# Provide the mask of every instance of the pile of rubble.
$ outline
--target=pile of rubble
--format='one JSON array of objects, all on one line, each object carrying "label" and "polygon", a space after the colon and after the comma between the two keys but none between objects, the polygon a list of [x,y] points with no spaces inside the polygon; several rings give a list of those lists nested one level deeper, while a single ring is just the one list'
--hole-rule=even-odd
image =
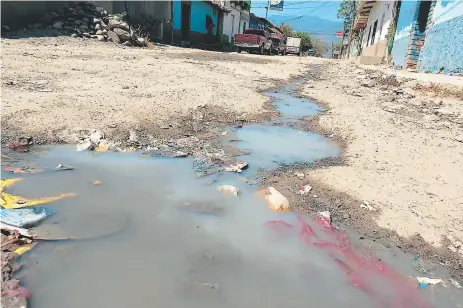
[{"label": "pile of rubble", "polygon": [[127,22],[123,21],[123,16],[115,15],[109,15],[108,12],[101,7],[97,7],[88,2],[72,2],[67,6],[56,12],[47,13],[36,23],[28,26],[29,29],[53,29],[57,31],[61,34],[70,35],[73,37],[79,37],[96,39],[99,41],[106,41],[118,43],[128,46],[145,46],[147,42],[144,37],[139,37],[139,35]]}]

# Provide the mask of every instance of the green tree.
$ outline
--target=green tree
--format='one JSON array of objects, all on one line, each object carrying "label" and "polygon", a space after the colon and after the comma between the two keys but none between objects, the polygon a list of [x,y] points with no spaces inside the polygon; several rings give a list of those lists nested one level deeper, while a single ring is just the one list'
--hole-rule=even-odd
[{"label": "green tree", "polygon": [[303,32],[299,31],[295,33],[295,37],[301,38],[301,41],[300,48],[302,51],[306,51],[312,48],[313,47],[312,42],[312,40],[310,36],[307,32]]},{"label": "green tree", "polygon": [[358,6],[355,6],[355,4],[356,0],[343,0],[338,7],[337,18],[345,20],[344,21],[344,29],[350,28],[350,24],[353,17],[354,19],[355,13],[354,8]]},{"label": "green tree", "polygon": [[293,27],[291,25],[287,24],[281,23],[279,27],[282,31],[284,35],[284,36],[288,37],[292,37],[294,34]]}]

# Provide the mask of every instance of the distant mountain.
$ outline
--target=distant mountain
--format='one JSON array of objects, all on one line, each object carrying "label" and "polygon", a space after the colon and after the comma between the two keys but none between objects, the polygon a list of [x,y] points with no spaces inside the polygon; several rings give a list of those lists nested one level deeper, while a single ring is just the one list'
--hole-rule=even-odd
[{"label": "distant mountain", "polygon": [[338,42],[342,39],[335,36],[335,33],[343,30],[343,21],[336,21],[324,19],[320,17],[308,15],[301,18],[289,21],[288,20],[298,17],[297,15],[293,16],[283,15],[285,16],[277,15],[267,18],[276,25],[279,25],[283,22],[291,25],[295,31],[299,31],[308,32],[312,37],[317,38],[331,45],[332,42]]}]

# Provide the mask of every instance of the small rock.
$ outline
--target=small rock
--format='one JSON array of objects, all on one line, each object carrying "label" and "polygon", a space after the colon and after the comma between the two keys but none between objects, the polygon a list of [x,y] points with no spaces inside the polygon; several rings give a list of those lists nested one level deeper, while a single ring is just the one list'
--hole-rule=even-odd
[{"label": "small rock", "polygon": [[137,44],[140,46],[145,46],[146,43],[144,38],[139,38],[141,37],[137,38]]},{"label": "small rock", "polygon": [[103,7],[95,7],[95,11],[98,13],[101,13],[105,11]]},{"label": "small rock", "polygon": [[411,88],[404,88],[402,91],[403,96],[406,96],[408,98],[413,98],[417,95],[415,95],[415,91]]},{"label": "small rock", "polygon": [[121,44],[128,47],[129,47],[133,46],[132,42],[128,40],[129,41],[125,41],[124,43]]},{"label": "small rock", "polygon": [[118,36],[114,31],[108,30],[107,33],[108,37],[108,41],[111,41],[119,44],[121,42]]},{"label": "small rock", "polygon": [[297,177],[300,179],[304,179],[305,176],[304,173],[296,172],[295,175]]},{"label": "small rock", "polygon": [[436,109],[435,112],[437,114],[447,116],[452,115],[455,113],[450,110],[445,108],[438,108],[440,109]]},{"label": "small rock", "polygon": [[102,35],[96,35],[97,40],[100,41],[105,41],[105,37]]},{"label": "small rock", "polygon": [[108,30],[104,29],[102,31],[103,34],[107,34],[108,32]]},{"label": "small rock", "polygon": [[89,29],[87,25],[80,25],[79,28],[81,31],[88,31]]},{"label": "small rock", "polygon": [[95,24],[94,29],[96,30],[100,30],[102,28],[100,24]]},{"label": "small rock", "polygon": [[97,35],[91,35],[90,37],[94,39],[97,39]]},{"label": "small rock", "polygon": [[121,87],[123,88],[121,89],[129,89],[129,86],[125,85]]},{"label": "small rock", "polygon": [[359,206],[363,209],[367,209],[369,211],[376,211],[376,209],[367,201],[363,201],[363,203]]},{"label": "small rock", "polygon": [[100,19],[98,18],[93,18],[93,23],[96,24],[100,24]]},{"label": "small rock", "polygon": [[440,120],[439,116],[438,116],[434,114],[429,114],[431,115],[425,115],[423,118],[424,122],[425,121],[431,122],[438,121]]},{"label": "small rock", "polygon": [[61,21],[57,21],[53,24],[53,28],[58,29],[62,29],[63,27],[63,23]]},{"label": "small rock", "polygon": [[241,191],[237,188],[231,185],[222,185],[218,187],[217,190],[221,191],[226,195],[238,196],[240,192]]},{"label": "small rock", "polygon": [[87,24],[89,23],[89,19],[85,17],[81,19],[83,20],[82,21]]},{"label": "small rock", "polygon": [[314,198],[318,198],[318,195],[314,194],[313,196]]},{"label": "small rock", "polygon": [[89,138],[90,138],[90,142],[93,144],[99,144],[100,140],[105,138],[103,132],[96,130],[91,134]]},{"label": "small rock", "polygon": [[301,186],[297,193],[297,194],[304,195],[308,194],[312,189],[313,187],[311,185],[307,184],[302,186]]},{"label": "small rock", "polygon": [[80,143],[76,145],[76,150],[78,151],[82,151],[91,150],[93,147],[92,143],[89,141],[85,141],[87,142]]},{"label": "small rock", "polygon": [[81,34],[83,35],[82,36],[87,38],[91,38],[91,35],[89,33],[85,32]]},{"label": "small rock", "polygon": [[114,17],[113,15],[113,20],[116,21],[121,21],[121,18],[119,16],[115,15]]},{"label": "small rock", "polygon": [[132,129],[129,133],[129,142],[137,143],[138,142],[138,138],[136,132],[133,130]]},{"label": "small rock", "polygon": [[234,172],[241,173],[243,169],[247,168],[248,164],[247,162],[238,162],[235,164],[233,164],[225,168],[224,170],[230,172]]},{"label": "small rock", "polygon": [[368,87],[370,88],[375,86],[376,84],[377,83],[373,80],[369,79],[370,80],[364,80],[361,82],[361,86]]},{"label": "small rock", "polygon": [[121,42],[125,42],[130,40],[131,38],[131,36],[129,32],[125,30],[118,28],[116,28],[112,31],[114,31],[121,41]]},{"label": "small rock", "polygon": [[98,30],[98,32],[97,30],[95,34],[98,35],[103,35],[103,31],[102,30]]},{"label": "small rock", "polygon": [[228,131],[225,131],[220,134],[223,136],[227,136],[228,135]]}]

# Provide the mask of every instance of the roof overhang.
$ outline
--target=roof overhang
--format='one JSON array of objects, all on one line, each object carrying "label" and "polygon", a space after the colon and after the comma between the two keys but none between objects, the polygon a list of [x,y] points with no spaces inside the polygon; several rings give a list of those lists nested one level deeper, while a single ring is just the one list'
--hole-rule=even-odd
[{"label": "roof overhang", "polygon": [[372,7],[376,4],[377,0],[371,0],[367,1],[363,0],[365,1],[360,1],[359,6],[357,10],[357,17],[354,23],[354,25],[353,29],[356,30],[364,29],[367,23]]}]

